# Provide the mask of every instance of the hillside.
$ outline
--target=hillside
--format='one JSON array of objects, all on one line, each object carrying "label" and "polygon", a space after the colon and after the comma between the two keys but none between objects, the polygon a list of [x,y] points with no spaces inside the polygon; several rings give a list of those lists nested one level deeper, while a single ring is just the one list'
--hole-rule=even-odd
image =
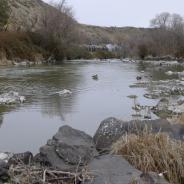
[{"label": "hillside", "polygon": [[[126,57],[139,58],[143,59],[147,56],[151,56],[156,57],[172,55],[174,57],[184,57],[184,46],[183,44],[184,36],[180,35],[172,29],[139,28],[131,27],[105,27],[86,25],[78,23],[75,19],[67,6],[61,8],[58,6],[57,8],[45,3],[41,0],[7,0],[10,8],[10,16],[5,27],[7,32],[5,33],[0,32],[1,43],[0,48],[1,55],[5,56],[11,60],[13,58],[28,59],[26,58],[34,59],[35,53],[43,58],[54,58],[58,61],[62,61],[64,59],[86,59],[99,58],[103,59],[106,58],[119,57],[117,58]],[[14,31],[17,34],[11,35],[12,37],[18,35],[18,39],[10,39],[9,34]],[[112,53],[106,46],[107,44],[115,48]],[[28,58],[25,53],[25,48],[27,53],[31,53]],[[24,37],[19,37],[23,33]],[[16,40],[16,45],[13,40]],[[182,39],[178,39],[180,36]]]},{"label": "hillside", "polygon": [[137,38],[141,38],[147,36],[152,30],[153,29],[145,28],[126,27],[104,27],[94,26],[79,24],[78,27],[83,39],[82,41],[85,43],[99,44],[102,43],[117,43],[115,44],[121,43],[136,37]]},{"label": "hillside", "polygon": [[[11,15],[8,26],[8,30],[14,31],[21,30],[35,31],[41,27],[42,23],[41,17],[43,13],[46,9],[53,9],[53,11],[55,11],[53,7],[47,4],[40,0],[8,0],[11,8]],[[82,24],[78,24],[77,26],[78,32],[80,36],[80,42],[83,43],[87,44],[91,43],[95,44],[106,43],[116,43],[128,40],[132,37],[141,37],[147,34],[150,30],[150,29],[139,28],[129,27],[120,28],[116,27],[103,27],[86,25]]]},{"label": "hillside", "polygon": [[41,17],[44,11],[49,8],[49,9],[53,9],[52,7],[40,0],[8,0],[8,1],[10,8],[10,17],[7,29],[10,31],[34,31],[40,28],[42,23]]}]

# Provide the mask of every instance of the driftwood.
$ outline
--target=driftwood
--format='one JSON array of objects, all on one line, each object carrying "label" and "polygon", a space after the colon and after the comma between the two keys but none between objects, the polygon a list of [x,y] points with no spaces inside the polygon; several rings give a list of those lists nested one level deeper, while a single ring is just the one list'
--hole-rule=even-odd
[{"label": "driftwood", "polygon": [[32,164],[25,165],[25,164],[21,162],[17,162],[17,164],[15,165],[11,165],[9,171],[10,179],[10,183],[15,184],[77,184],[81,183],[86,180],[93,180],[93,177],[91,173],[86,170],[88,169],[84,167],[82,170],[83,171],[78,171],[78,167],[77,165],[76,172],[67,172],[51,168],[38,165]]}]

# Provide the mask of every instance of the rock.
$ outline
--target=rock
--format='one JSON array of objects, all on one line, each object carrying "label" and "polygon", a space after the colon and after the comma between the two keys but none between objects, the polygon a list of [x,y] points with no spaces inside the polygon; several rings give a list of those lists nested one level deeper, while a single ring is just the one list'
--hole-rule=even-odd
[{"label": "rock", "polygon": [[129,86],[131,88],[145,88],[149,86],[149,83],[145,82],[139,82],[135,83]]},{"label": "rock", "polygon": [[173,75],[175,73],[171,71],[168,71],[164,73],[167,75]]},{"label": "rock", "polygon": [[19,96],[19,93],[14,91],[9,91],[11,92],[5,93],[0,95],[0,104],[4,104],[2,105],[7,104],[13,104],[26,102],[24,101],[26,100],[24,96]]},{"label": "rock", "polygon": [[120,156],[114,155],[107,154],[109,155],[103,155],[96,158],[88,165],[88,169],[91,173],[93,179],[83,182],[83,184],[130,184],[134,183],[139,184],[169,184],[164,178],[164,177],[152,172],[145,174],[147,173],[140,173],[142,172],[136,169],[132,166],[124,159]]},{"label": "rock", "polygon": [[133,180],[135,178],[139,177],[141,173],[141,172],[136,169],[132,166],[124,159],[120,156],[112,155],[104,155],[94,159],[88,166],[88,168],[94,178],[95,179],[83,182],[83,184],[130,184]]},{"label": "rock", "polygon": [[39,154],[35,156],[34,161],[44,166],[47,166],[59,169],[63,171],[72,171],[76,170],[77,166],[75,165],[71,165],[67,163],[65,163],[63,159],[59,157],[59,156],[56,152],[55,146],[52,146],[46,145],[40,148],[40,152]]},{"label": "rock", "polygon": [[141,80],[142,78],[142,76],[137,76],[136,78],[137,80]]},{"label": "rock", "polygon": [[162,98],[154,108],[152,109],[153,113],[162,118],[165,118],[169,116],[172,112],[168,107],[169,107],[169,100],[166,98]]},{"label": "rock", "polygon": [[68,126],[64,126],[59,129],[59,130],[53,138],[53,139],[48,141],[47,145],[44,146],[40,148],[40,154],[35,159],[43,164],[58,168],[64,170],[71,170],[75,168],[76,170],[76,166],[83,166],[90,162],[94,157],[98,154],[95,148],[92,137],[91,137],[83,132],[78,130],[72,129],[72,128]]},{"label": "rock", "polygon": [[156,106],[159,111],[163,111],[167,110],[167,109],[169,105],[169,100],[167,98],[163,98],[158,102],[157,106]]},{"label": "rock", "polygon": [[92,75],[92,79],[94,80],[98,80],[99,78],[97,74],[96,75]]},{"label": "rock", "polygon": [[146,98],[151,99],[158,99],[159,97],[159,95],[157,94],[151,93],[150,94],[146,94],[142,95]]},{"label": "rock", "polygon": [[5,162],[8,163],[9,159],[14,155],[11,153],[6,153],[8,152],[4,153],[0,153],[0,160]]},{"label": "rock", "polygon": [[175,101],[177,100],[169,100],[165,98],[162,98],[154,108],[152,109],[153,113],[154,113],[158,116],[162,118],[173,118],[171,117],[176,114],[178,115],[182,115],[180,114],[184,113],[184,105],[183,100]]},{"label": "rock", "polygon": [[15,154],[10,158],[8,162],[10,165],[13,164],[15,165],[21,162],[22,163],[26,164],[26,165],[31,163],[33,159],[33,154],[30,152],[24,152],[26,153],[21,153]]},{"label": "rock", "polygon": [[135,183],[138,184],[169,184],[169,182],[167,182],[163,176],[159,176],[157,173],[151,172],[149,173],[143,173],[141,174],[139,179],[135,180]]},{"label": "rock", "polygon": [[58,92],[55,93],[61,95],[59,96],[65,95],[69,95],[73,93],[69,90],[67,89],[63,89],[65,90],[62,90]]},{"label": "rock", "polygon": [[0,161],[0,182],[2,182],[3,183],[8,181],[9,177],[8,170],[9,170],[9,166],[5,161],[1,160]]},{"label": "rock", "polygon": [[120,136],[124,134],[126,132],[122,132],[123,130],[123,123],[122,121],[112,117],[112,118],[105,119],[105,120],[101,122],[100,126],[97,131],[93,139],[95,139],[94,140],[97,150],[102,150],[109,149],[113,142],[117,141],[120,137]]},{"label": "rock", "polygon": [[166,120],[162,119],[154,120],[150,120],[138,121],[140,120],[128,121],[127,122],[113,118],[108,118],[101,122],[101,123],[96,133],[93,138],[96,145],[96,149],[100,151],[108,151],[110,150],[113,143],[117,141],[120,137],[128,133],[135,134],[139,133],[145,129],[145,126],[146,128],[154,133],[160,132],[164,132],[168,133],[170,137],[175,139],[184,140],[184,125],[180,124],[171,124]]}]

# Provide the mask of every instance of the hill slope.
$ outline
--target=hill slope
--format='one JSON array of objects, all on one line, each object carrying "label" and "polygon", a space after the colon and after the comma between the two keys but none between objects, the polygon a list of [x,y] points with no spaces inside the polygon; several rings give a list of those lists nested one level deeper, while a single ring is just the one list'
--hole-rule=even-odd
[{"label": "hill slope", "polygon": [[8,30],[13,31],[34,31],[40,28],[41,24],[42,24],[41,19],[41,17],[44,11],[48,8],[53,9],[53,7],[52,7],[40,0],[8,0],[8,1],[10,8],[10,17],[8,26]]},{"label": "hill slope", "polygon": [[[9,23],[8,28],[8,30],[18,30],[35,31],[41,27],[42,22],[41,17],[46,9],[53,9],[53,11],[55,11],[53,7],[47,4],[40,0],[8,0],[11,8],[11,14]],[[81,43],[90,44],[90,43],[94,44],[107,43],[117,43],[125,41],[128,39],[131,39],[131,37],[141,37],[149,33],[150,29],[139,28],[129,27],[120,28],[116,27],[107,27],[91,26],[82,24],[78,24],[77,26],[80,40]]]},{"label": "hill slope", "polygon": [[144,37],[148,35],[152,29],[146,28],[125,27],[103,27],[95,26],[83,25],[79,24],[79,30],[81,35],[84,35],[82,36],[83,40],[82,41],[86,43],[98,44],[103,43],[117,43],[115,44],[126,42],[127,40],[131,40],[131,38],[136,38],[134,37],[138,38],[136,39]]}]

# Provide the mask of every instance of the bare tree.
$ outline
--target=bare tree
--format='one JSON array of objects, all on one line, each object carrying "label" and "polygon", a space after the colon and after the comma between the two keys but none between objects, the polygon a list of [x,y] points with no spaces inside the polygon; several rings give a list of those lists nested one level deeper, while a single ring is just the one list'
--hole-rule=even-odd
[{"label": "bare tree", "polygon": [[167,12],[162,13],[157,15],[156,16],[155,18],[151,20],[151,27],[161,28],[165,28],[169,25],[170,21],[171,14]]},{"label": "bare tree", "polygon": [[59,59],[65,56],[66,49],[74,42],[75,38],[75,30],[76,22],[74,18],[73,17],[72,9],[66,5],[66,0],[61,0],[60,2],[56,4],[52,4],[53,8],[49,7],[44,10],[42,17],[42,23],[43,25],[41,30],[40,31],[47,41],[46,41],[49,45],[47,46],[51,47],[48,49],[52,49],[52,52],[55,53],[55,57]]},{"label": "bare tree", "polygon": [[178,33],[180,33],[184,32],[184,21],[182,17],[178,14],[172,14],[170,24],[170,28],[174,31]]}]

